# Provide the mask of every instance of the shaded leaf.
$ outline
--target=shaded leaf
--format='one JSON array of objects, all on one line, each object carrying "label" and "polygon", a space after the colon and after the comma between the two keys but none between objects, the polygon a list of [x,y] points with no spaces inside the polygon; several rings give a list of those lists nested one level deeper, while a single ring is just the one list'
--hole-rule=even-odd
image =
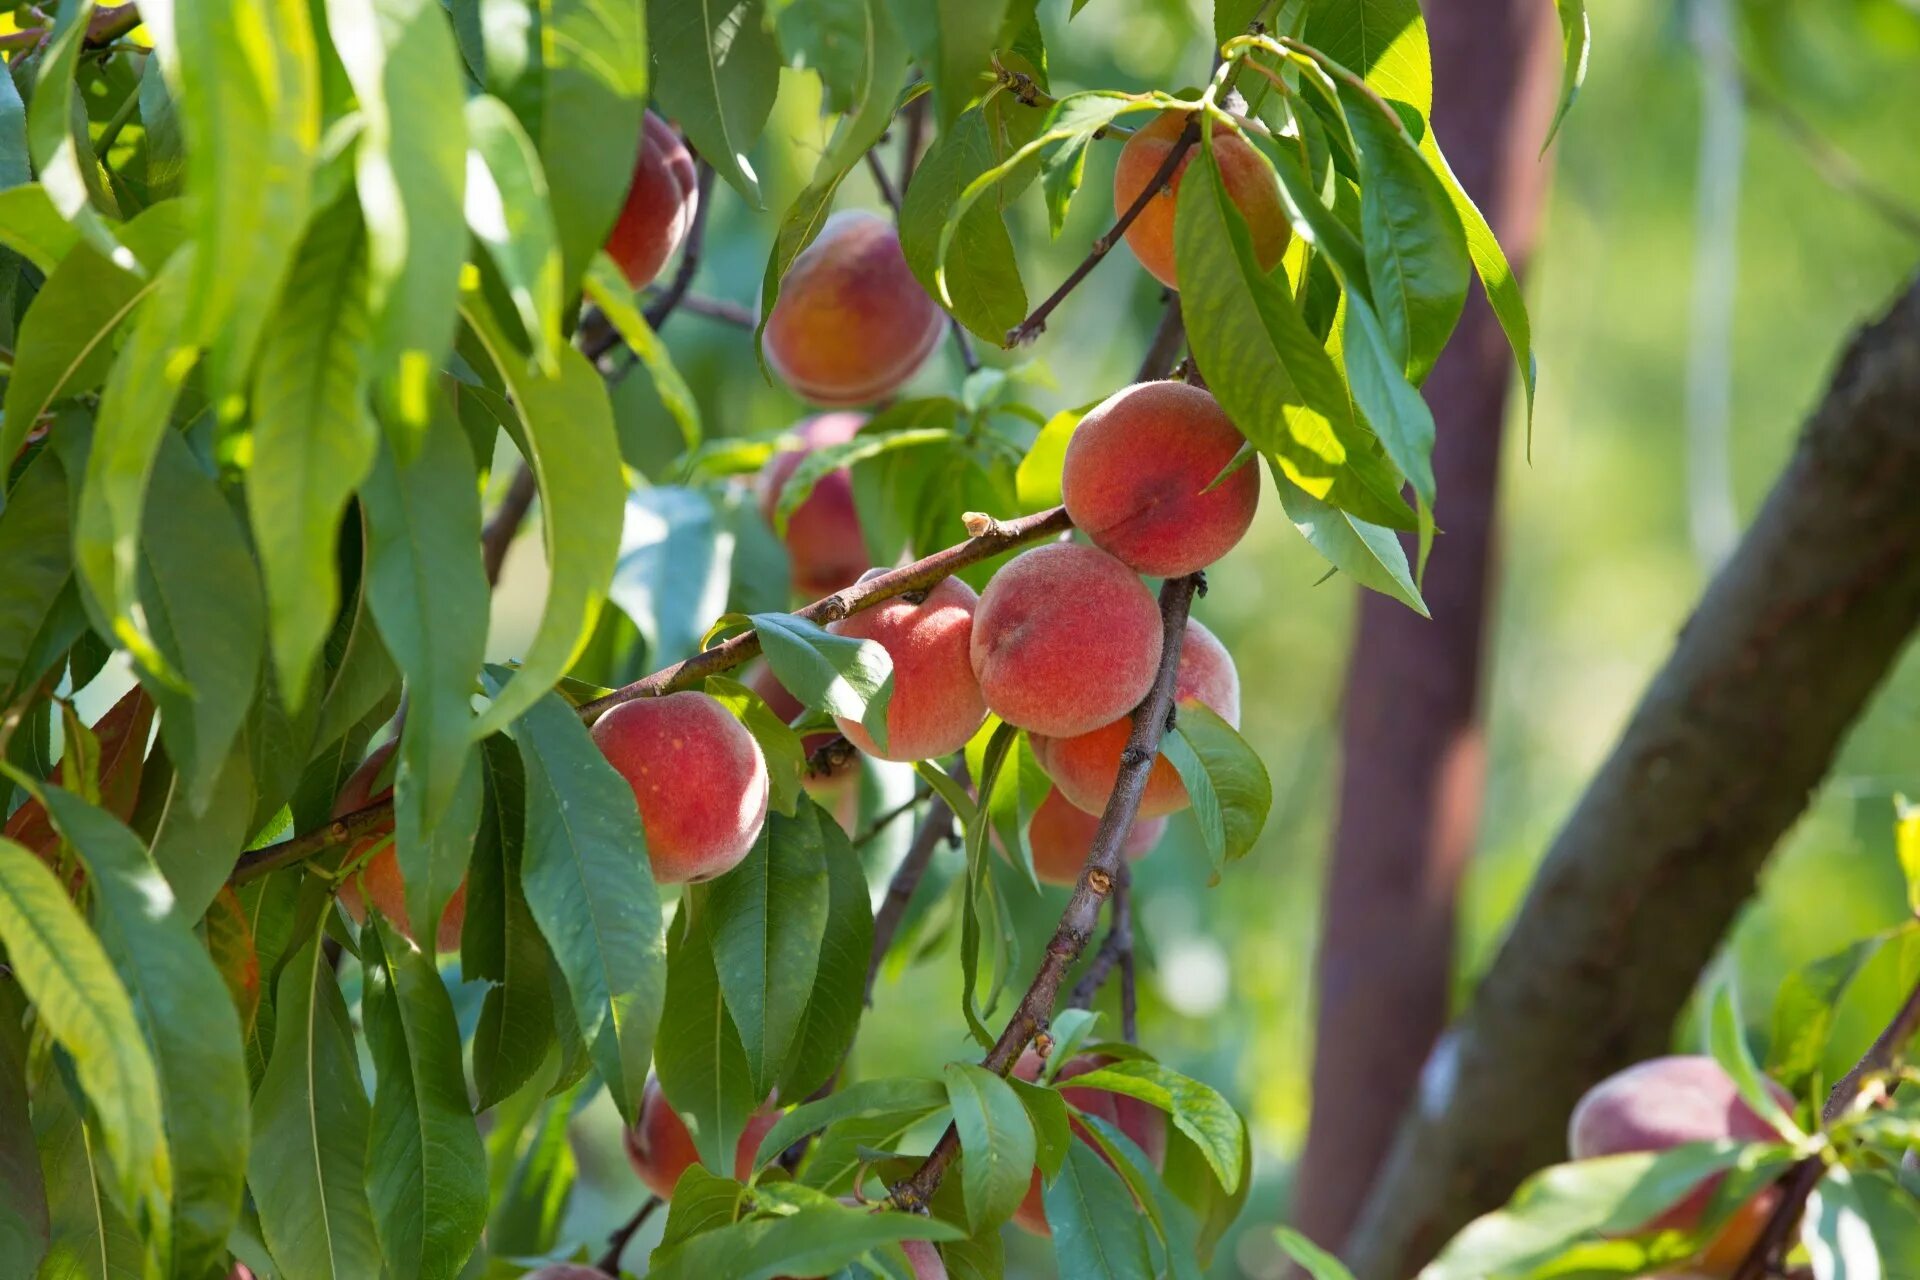
[{"label": "shaded leaf", "polygon": [[715,1172],[733,1172],[738,1142],[748,1118],[765,1097],[755,1094],[751,1068],[722,993],[707,913],[697,908],[702,895],[696,892],[684,898],[669,933],[665,1000],[660,1019],[656,1065],[664,1097],[688,1127],[702,1163]]},{"label": "shaded leaf", "polygon": [[1148,1254],[1146,1237],[1130,1191],[1117,1173],[1087,1143],[1071,1142],[1059,1174],[1044,1190],[1044,1204],[1061,1280],[1148,1280],[1154,1273]]},{"label": "shaded leaf", "polygon": [[1280,502],[1288,518],[1308,541],[1334,568],[1353,578],[1359,584],[1402,601],[1424,617],[1430,615],[1411,574],[1405,551],[1394,531],[1366,521],[1330,505],[1294,484],[1276,465],[1271,470]]},{"label": "shaded leaf", "polygon": [[800,1025],[777,1085],[781,1098],[807,1098],[834,1076],[845,1058],[864,1011],[865,978],[873,946],[874,926],[867,884],[859,859],[843,829],[822,807],[803,797],[797,805],[793,824],[782,823],[782,839],[817,843],[823,853],[828,883],[828,905],[817,970]]},{"label": "shaded leaf", "polygon": [[1224,1098],[1209,1086],[1146,1058],[1135,1058],[1112,1063],[1073,1078],[1072,1087],[1110,1091],[1132,1097],[1166,1112],[1176,1127],[1194,1141],[1207,1160],[1223,1190],[1230,1194],[1237,1190],[1244,1154],[1245,1132],[1241,1120]]},{"label": "shaded leaf", "polygon": [[860,723],[883,749],[886,743],[886,716],[893,689],[891,659],[884,648],[875,642],[840,636],[793,614],[759,613],[749,618],[760,637],[763,651],[777,678],[801,703]]},{"label": "shaded leaf", "polygon": [[69,553],[68,493],[64,470],[57,455],[46,449],[22,473],[0,515],[0,564],[7,566],[0,578],[0,699],[19,679],[35,639],[54,608],[71,576]]},{"label": "shaded leaf", "polygon": [[912,1124],[947,1104],[947,1089],[940,1080],[896,1077],[857,1081],[815,1100],[786,1111],[761,1140],[754,1162],[756,1168],[765,1165],[800,1138],[848,1119],[903,1119]]},{"label": "shaded leaf", "polygon": [[655,94],[665,114],[684,130],[698,153],[754,207],[763,205],[758,180],[746,152],[763,131],[772,108],[777,87],[780,53],[765,20],[763,0],[700,0],[695,4],[671,0],[649,0],[648,12]]},{"label": "shaded leaf", "polygon": [[976,1234],[1010,1218],[1027,1193],[1036,1160],[1037,1136],[1019,1095],[1000,1075],[970,1063],[948,1063],[943,1073],[962,1152],[961,1174],[969,1225]]},{"label": "shaded leaf", "polygon": [[509,109],[496,98],[483,94],[468,98],[465,109],[469,146],[465,208],[466,223],[492,256],[524,331],[533,341],[533,353],[544,374],[554,375],[560,342],[562,290],[560,250],[548,199],[547,179],[532,141]]}]

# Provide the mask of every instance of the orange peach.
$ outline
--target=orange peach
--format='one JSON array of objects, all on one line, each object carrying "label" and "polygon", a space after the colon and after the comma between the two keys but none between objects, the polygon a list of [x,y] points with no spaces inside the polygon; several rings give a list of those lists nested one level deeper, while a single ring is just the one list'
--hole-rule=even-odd
[{"label": "orange peach", "polygon": [[1095,548],[1068,542],[1038,547],[1011,560],[991,578],[975,612],[969,655],[988,708],[1008,722],[1036,733],[1063,737],[1088,732],[1129,712],[1148,692],[1157,670],[1162,646],[1162,626],[1154,598],[1125,564]]},{"label": "orange peach", "polygon": [[[1267,271],[1279,262],[1289,238],[1289,225],[1276,176],[1250,143],[1216,122],[1212,134],[1214,150],[1229,198],[1245,218],[1258,264]],[[1175,262],[1175,222],[1177,191],[1187,168],[1202,152],[1197,142],[1178,163],[1171,179],[1149,201],[1124,234],[1127,243],[1143,267],[1169,288],[1179,288]],[[1159,171],[1187,123],[1188,113],[1169,109],[1138,130],[1122,147],[1113,180],[1116,215],[1129,209]]]},{"label": "orange peach", "polygon": [[768,365],[802,398],[828,408],[868,404],[890,395],[912,378],[939,342],[946,322],[942,311],[911,274],[892,224],[870,213],[849,211],[835,214],[789,268],[764,329],[763,348]]},{"label": "orange peach", "polygon": [[717,700],[700,692],[684,692],[623,702],[600,716],[591,733],[605,756],[633,789],[656,882],[684,883],[713,879],[745,859],[767,816],[770,780],[761,752],[748,730]]},{"label": "orange peach", "polygon": [[[1075,884],[1090,852],[1100,817],[1085,812],[1072,804],[1055,788],[1050,790],[1031,818],[1028,834],[1036,874],[1043,883],[1067,886]],[[1137,818],[1121,845],[1127,861],[1137,861],[1151,852],[1165,833],[1168,820],[1161,818]]]},{"label": "orange peach", "polygon": [[[793,588],[808,599],[821,598],[851,584],[871,565],[854,501],[851,475],[844,467],[821,477],[804,501],[790,515],[783,540],[788,553]],[[760,473],[756,488],[760,510],[771,525],[781,490],[807,455],[816,449],[849,441],[865,422],[864,414],[830,413],[807,419],[795,428],[803,447],[774,454]]]},{"label": "orange peach", "polygon": [[[678,1181],[688,1168],[699,1162],[694,1140],[683,1119],[673,1109],[664,1096],[656,1078],[650,1077],[645,1087],[637,1124],[624,1134],[624,1144],[631,1165],[648,1188],[664,1199],[670,1199]],[[721,1172],[744,1182],[751,1174],[758,1145],[779,1119],[778,1111],[769,1107],[758,1110],[748,1119],[736,1147],[734,1168]]]},{"label": "orange peach", "polygon": [[632,180],[624,205],[605,243],[606,250],[636,290],[652,282],[689,233],[698,209],[697,177],[693,157],[677,133],[651,111],[645,113],[641,141]]},{"label": "orange peach", "polygon": [[[391,925],[416,944],[406,907],[404,882],[393,843],[394,821],[390,813],[354,843],[342,865],[359,864],[359,870],[340,885],[339,900],[356,925],[365,923],[367,899]],[[397,746],[397,740],[377,748],[346,780],[333,805],[332,815],[335,819],[392,797],[391,784],[374,794],[373,788]],[[435,945],[441,954],[458,951],[464,922],[466,887],[464,879],[447,902],[436,931]]]},{"label": "orange peach", "polygon": [[[1167,1139],[1165,1114],[1148,1104],[1125,1095],[1089,1088],[1062,1088],[1061,1095],[1074,1109],[1110,1124],[1136,1144],[1156,1169],[1164,1164]],[[1013,1223],[1036,1235],[1051,1235],[1044,1208],[1042,1179],[1036,1168],[1027,1194],[1013,1216]],[[1073,1079],[1110,1064],[1114,1059],[1102,1055],[1081,1054],[1066,1062],[1056,1076],[1057,1083]],[[1030,1082],[1038,1079],[1045,1060],[1031,1049],[1026,1050],[1012,1072],[1018,1078]],[[1106,1160],[1106,1153],[1095,1144],[1087,1128],[1076,1118],[1071,1124],[1075,1137],[1093,1147]]]},{"label": "orange peach", "polygon": [[[1103,811],[1115,784],[1133,721],[1125,716],[1087,733],[1063,738],[1032,737],[1035,756],[1061,793],[1076,806],[1093,815]],[[1237,669],[1222,643],[1197,620],[1189,620],[1183,641],[1175,688],[1176,706],[1198,701],[1237,727],[1240,714],[1240,694]],[[1190,802],[1183,781],[1163,753],[1154,759],[1138,813],[1141,818],[1159,817],[1186,808]]]},{"label": "orange peach", "polygon": [[1209,392],[1179,381],[1156,381],[1127,386],[1083,416],[1065,451],[1062,475],[1063,501],[1076,526],[1096,544],[1144,575],[1175,578],[1206,568],[1238,543],[1252,522],[1260,493],[1258,466],[1243,465],[1216,488],[1209,488],[1246,441]]},{"label": "orange peach", "polygon": [[914,761],[944,756],[963,747],[986,720],[986,706],[968,654],[978,596],[963,580],[952,576],[935,585],[918,603],[901,596],[829,625],[829,632],[879,643],[892,658],[894,687],[887,710],[887,746],[882,750],[865,727],[853,720],[835,717],[841,733],[866,754],[893,761]]}]

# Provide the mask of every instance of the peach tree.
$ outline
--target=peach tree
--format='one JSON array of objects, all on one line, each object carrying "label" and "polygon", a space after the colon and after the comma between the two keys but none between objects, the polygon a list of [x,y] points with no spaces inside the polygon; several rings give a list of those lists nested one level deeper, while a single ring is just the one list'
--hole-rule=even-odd
[{"label": "peach tree", "polygon": [[[1254,845],[1272,798],[1267,772],[1237,732],[1241,685],[1230,654],[1193,613],[1209,566],[1234,551],[1265,486],[1331,569],[1424,613],[1419,571],[1435,544],[1434,420],[1418,391],[1478,279],[1510,342],[1531,403],[1532,343],[1514,274],[1436,140],[1426,34],[1417,0],[1218,0],[1211,75],[1200,86],[1055,84],[1047,43],[1071,42],[1088,0],[323,0],[21,6],[0,45],[0,324],[9,354],[0,420],[0,797],[0,1274],[311,1277],[1000,1275],[1003,1226],[1049,1234],[1064,1277],[1198,1277],[1249,1192],[1248,1129],[1217,1089],[1161,1063],[1137,1040],[1129,868],[1184,811],[1222,880]],[[1839,1139],[1798,1128],[1718,1013],[1718,1058],[1600,1096],[1580,1165],[1459,1237],[1435,1275],[1624,1274],[1694,1257],[1732,1217],[1814,1194],[1844,1243],[1851,1187],[1917,1132],[1910,1112],[1849,1110]],[[1022,365],[1060,302],[1092,271],[1147,270],[1168,292],[1133,386],[1073,386],[1074,411],[1040,413]],[[773,379],[824,412],[767,438],[710,430],[660,331],[684,310],[739,325],[735,377]],[[960,1000],[924,1022],[952,1050],[939,1075],[849,1075],[843,1068],[884,964],[953,962]],[[649,1197],[607,1243],[563,1237],[569,1118],[604,1090]],[[1038,200],[1058,236],[1097,147],[1116,150],[1110,228],[1038,303],[1005,210]],[[769,209],[752,160],[784,68],[816,77],[832,130],[808,184]],[[489,662],[490,587],[534,509],[547,585],[533,632],[510,662]],[[692,293],[714,205],[737,202],[770,252],[754,306]],[[1705,1082],[1745,1129],[1650,1135],[1637,1107]],[[1818,1041],[1847,965],[1804,976],[1793,1045]],[[1562,0],[1569,101],[1585,60],[1585,6]],[[1043,883],[1068,889],[1050,935],[1018,922]],[[637,368],[654,396],[638,419],[608,389]],[[867,855],[886,831],[912,832],[888,866]],[[644,1259],[634,1236],[657,1213],[662,1238]],[[1339,1264],[1288,1241],[1322,1275]]]}]

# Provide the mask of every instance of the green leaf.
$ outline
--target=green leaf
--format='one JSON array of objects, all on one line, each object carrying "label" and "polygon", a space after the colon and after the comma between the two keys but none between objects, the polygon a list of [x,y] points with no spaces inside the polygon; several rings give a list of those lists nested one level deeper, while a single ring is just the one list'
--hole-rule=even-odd
[{"label": "green leaf", "polygon": [[465,207],[467,225],[488,250],[500,274],[525,332],[533,339],[533,353],[544,375],[556,375],[561,338],[562,275],[558,237],[550,209],[546,177],[532,141],[510,110],[496,98],[483,94],[468,99],[465,110],[470,151]]},{"label": "green leaf", "polygon": [[1799,1083],[1818,1069],[1828,1045],[1842,995],[1862,969],[1888,939],[1884,933],[1859,940],[1839,952],[1816,959],[1790,972],[1775,997],[1772,1034],[1769,1038],[1769,1074],[1788,1084]]},{"label": "green leaf", "polygon": [[45,274],[51,274],[63,258],[80,239],[79,231],[62,216],[43,186],[30,184],[10,187],[0,192],[0,244],[19,253]]},{"label": "green leaf", "polygon": [[[782,484],[772,516],[776,531],[784,536],[793,514],[800,508],[822,480],[834,472],[900,450],[950,443],[959,438],[954,430],[945,426],[907,427],[891,431],[877,422],[870,422],[849,441],[810,449]],[[908,402],[908,406],[896,406],[881,418],[886,418],[907,407],[924,403],[928,417],[945,416],[952,402],[944,400]]]},{"label": "green leaf", "polygon": [[250,748],[244,734],[235,743],[214,782],[204,808],[196,813],[187,795],[187,783],[176,773],[167,786],[166,797],[151,842],[152,858],[172,888],[181,914],[192,920],[203,915],[229,877],[252,829],[252,814],[256,798]]},{"label": "green leaf", "polygon": [[803,705],[822,708],[832,715],[858,721],[884,749],[886,742],[886,715],[893,689],[892,661],[884,648],[875,642],[836,635],[794,614],[762,613],[749,617],[761,639],[763,652],[778,679]]},{"label": "green leaf", "polygon": [[513,729],[526,777],[526,837],[521,875],[527,902],[566,983],[572,1009],[598,1069],[623,1118],[634,1124],[663,1003],[665,980],[658,897],[631,788],[602,755],[570,706],[551,693],[529,710]]},{"label": "green leaf", "polygon": [[834,1076],[842,1065],[864,1012],[865,981],[873,945],[874,926],[867,882],[858,857],[844,830],[823,808],[803,796],[790,823],[778,818],[785,840],[810,841],[820,847],[827,871],[829,898],[817,970],[798,1032],[777,1084],[781,1098],[808,1098]]},{"label": "green leaf", "polygon": [[1584,81],[1587,72],[1591,32],[1585,0],[1555,0],[1563,35],[1563,68],[1559,102],[1541,149],[1543,153],[1553,140]]},{"label": "green leaf", "polygon": [[1352,1274],[1337,1257],[1320,1248],[1299,1232],[1291,1228],[1281,1227],[1275,1231],[1276,1239],[1283,1251],[1315,1280],[1353,1280]]},{"label": "green leaf", "polygon": [[1708,1038],[1710,1052],[1736,1083],[1743,1101],[1790,1142],[1801,1142],[1806,1136],[1772,1091],[1747,1042],[1736,994],[1731,981],[1722,983],[1713,994],[1708,1014]]},{"label": "green leaf", "polygon": [[994,345],[1004,345],[1008,331],[1025,319],[1028,303],[1010,236],[997,201],[977,200],[968,208],[950,233],[945,226],[963,191],[1001,159],[983,111],[973,108],[943,131],[915,170],[903,202],[899,228],[904,257],[918,282],[934,297],[941,297],[943,248],[945,260],[964,264],[965,269],[944,280],[950,311],[967,328]]},{"label": "green leaf", "polygon": [[627,499],[621,549],[608,598],[634,622],[646,642],[649,661],[666,663],[688,656],[699,649],[707,620],[726,612],[732,576],[733,540],[727,532],[721,497],[701,489],[663,485],[636,489]]},{"label": "green leaf", "polygon": [[720,1275],[732,1280],[769,1280],[783,1274],[832,1275],[872,1251],[903,1240],[951,1240],[963,1235],[956,1227],[924,1216],[892,1212],[874,1212],[864,1206],[818,1203],[784,1217],[751,1219],[700,1234],[654,1254],[648,1270],[649,1280],[709,1280]]},{"label": "green leaf", "polygon": [[1393,530],[1362,520],[1325,502],[1296,485],[1275,465],[1271,469],[1279,499],[1288,518],[1309,542],[1335,568],[1349,575],[1359,584],[1402,601],[1424,617],[1430,615],[1411,574],[1403,546]]},{"label": "green leaf", "polygon": [[173,1190],[173,1171],[162,1128],[161,1092],[155,1065],[139,1033],[131,1000],[100,945],[53,874],[37,857],[10,841],[0,840],[0,943],[4,943],[13,974],[35,1007],[40,1027],[69,1054],[104,1139],[122,1204],[133,1207],[144,1231],[166,1233]]},{"label": "green leaf", "polygon": [[1376,455],[1332,360],[1310,329],[1284,287],[1259,269],[1247,228],[1214,169],[1211,133],[1203,136],[1207,162],[1188,165],[1179,188],[1175,223],[1176,257],[1181,279],[1188,283],[1182,302],[1191,346],[1210,388],[1236,426],[1298,486],[1328,504],[1374,523],[1410,528],[1413,518],[1400,494],[1400,478]]},{"label": "green leaf", "polygon": [[738,1142],[748,1118],[765,1096],[756,1094],[738,1029],[728,1014],[716,968],[712,936],[700,891],[683,899],[670,931],[665,999],[659,1027],[657,1067],[660,1084],[667,1101],[687,1125],[702,1163],[715,1172],[734,1172]]},{"label": "green leaf", "polygon": [[1043,1200],[1061,1280],[1149,1280],[1154,1274],[1148,1254],[1146,1236],[1132,1194],[1122,1179],[1088,1144],[1072,1142],[1059,1174],[1045,1189]]},{"label": "green leaf", "polygon": [[1173,762],[1194,801],[1195,816],[1217,868],[1250,852],[1265,823],[1273,801],[1271,783],[1262,761],[1233,726],[1201,702],[1188,700],[1178,707],[1178,724],[1163,742],[1162,752]]},{"label": "green leaf", "polygon": [[265,1241],[287,1280],[359,1280],[381,1273],[381,1259],[368,1193],[370,1117],[347,1008],[316,936],[288,959],[277,984],[273,1051],[253,1102],[254,1136],[248,1179]]},{"label": "green leaf", "polygon": [[450,998],[430,960],[405,942],[373,912],[360,938],[366,977],[363,1013],[376,1079],[371,1115],[369,1190],[383,1254],[394,1273],[427,1278],[456,1276],[479,1240],[488,1213],[484,1152],[469,1106],[461,1059],[461,1040]]},{"label": "green leaf", "polygon": [[49,786],[38,792],[52,819],[85,863],[94,894],[101,938],[128,991],[158,1073],[174,1182],[172,1233],[175,1272],[199,1275],[225,1259],[226,1240],[237,1220],[246,1176],[249,1135],[246,1076],[240,1023],[217,968],[192,928],[196,918],[181,910],[137,836],[109,814],[67,790]]},{"label": "green leaf", "polygon": [[[633,301],[633,291],[610,258],[603,253],[594,256],[584,283],[587,296],[598,305],[623,342],[633,351],[649,374],[661,403],[679,426],[684,445],[689,450],[698,448],[703,435],[698,403],[672,361],[670,352]],[[769,299],[762,312],[772,309]]]},{"label": "green leaf", "polygon": [[299,253],[261,348],[252,401],[253,455],[247,478],[248,506],[265,582],[274,667],[286,703],[296,710],[304,705],[314,670],[340,602],[335,552],[346,502],[368,473],[378,448],[378,429],[363,404],[371,340],[367,293],[365,239],[357,208],[339,206],[315,221]]},{"label": "green leaf", "polygon": [[0,981],[0,1263],[10,1274],[33,1276],[49,1244],[51,1226],[47,1191],[29,1109],[28,1061],[30,1048],[26,1024],[26,996],[11,977]]},{"label": "green leaf", "polygon": [[746,859],[712,885],[706,900],[717,981],[741,1041],[756,1098],[770,1093],[797,1038],[815,978],[827,922],[829,890],[825,856],[812,821],[770,814]]},{"label": "green leaf", "polygon": [[[367,563],[363,591],[390,654],[407,681],[408,711],[400,739],[396,794],[396,849],[416,938],[432,937],[441,904],[458,881],[458,851],[430,837],[454,806],[469,770],[473,744],[469,703],[483,652],[489,603],[479,552],[480,521],[477,477],[466,438],[438,398],[429,429],[411,461],[401,462],[391,431],[384,438],[360,497],[367,522]],[[468,794],[478,800],[477,785]]]},{"label": "green leaf", "polygon": [[1237,1190],[1244,1154],[1245,1128],[1232,1108],[1216,1090],[1149,1059],[1137,1058],[1112,1063],[1072,1079],[1072,1088],[1105,1090],[1138,1099],[1167,1113],[1177,1129],[1195,1142],[1225,1192],[1231,1195]]},{"label": "green leaf", "polygon": [[759,695],[743,684],[724,676],[710,676],[705,683],[705,692],[723,704],[752,734],[765,759],[770,781],[770,807],[776,812],[792,817],[803,793],[802,780],[807,760],[801,736],[775,714]]},{"label": "green leaf", "polygon": [[896,1077],[856,1081],[816,1101],[810,1101],[783,1114],[761,1141],[754,1162],[756,1169],[765,1165],[800,1138],[848,1119],[905,1119],[912,1124],[948,1104],[947,1088],[942,1082],[928,1079]]},{"label": "green leaf", "polygon": [[444,11],[437,0],[326,0],[327,23],[359,103],[363,126],[354,144],[356,187],[369,238],[369,296],[374,323],[376,364],[391,379],[389,408],[408,429],[421,430],[427,424],[434,375],[454,336],[461,271],[467,248],[463,210],[467,146],[465,116],[447,108],[464,96],[459,57]]},{"label": "green leaf", "polygon": [[1061,1094],[1052,1088],[1011,1077],[1006,1081],[1014,1090],[1026,1108],[1036,1139],[1035,1163],[1044,1178],[1050,1179],[1058,1174],[1073,1136],[1067,1106]]},{"label": "green leaf", "polygon": [[1882,1257],[1863,1202],[1856,1189],[1853,1176],[1843,1164],[1829,1168],[1808,1200],[1806,1219],[1800,1233],[1815,1280],[1881,1280],[1884,1272]]},{"label": "green leaf", "polygon": [[1036,1132],[1018,1093],[1000,1076],[972,1063],[948,1063],[943,1072],[962,1152],[962,1178],[969,1226],[977,1234],[1009,1219],[1027,1192],[1036,1160]]},{"label": "green leaf", "polygon": [[194,162],[189,187],[196,219],[194,267],[186,298],[187,331],[203,346],[215,346],[215,387],[222,394],[237,392],[306,225],[312,191],[311,171],[320,145],[320,83],[312,20],[304,0],[167,2],[141,8]]},{"label": "green leaf", "polygon": [[1421,501],[1422,515],[1435,503],[1437,495],[1431,458],[1436,430],[1431,411],[1403,371],[1401,359],[1395,356],[1390,339],[1367,300],[1350,290],[1345,296],[1345,321],[1342,332],[1342,347],[1354,399],[1375,430],[1396,466],[1406,475]]},{"label": "green leaf", "polygon": [[116,1203],[110,1185],[112,1173],[103,1154],[97,1123],[86,1118],[84,1101],[69,1087],[65,1074],[49,1062],[41,1072],[32,1102],[36,1142],[46,1181],[49,1234],[47,1252],[38,1270],[22,1273],[44,1277],[87,1277],[91,1280],[152,1275],[157,1262],[149,1241]]},{"label": "green leaf", "polygon": [[1359,75],[1385,97],[1411,105],[1423,119],[1431,116],[1433,92],[1429,36],[1418,0],[1322,0],[1309,6],[1303,40]]},{"label": "green leaf", "polygon": [[557,377],[547,379],[528,369],[508,346],[495,318],[477,301],[467,312],[510,388],[519,417],[515,440],[538,479],[543,531],[550,577],[540,624],[517,671],[472,727],[476,737],[499,731],[537,701],[563,675],[591,640],[619,554],[626,492],[613,416],[603,380],[584,355],[570,348],[559,352]]},{"label": "green leaf", "polygon": [[75,110],[75,77],[94,3],[90,0],[61,0],[36,63],[33,100],[27,111],[27,140],[41,184],[59,212],[101,253],[112,255],[119,246],[93,205],[97,201],[104,204],[108,213],[117,213],[84,130],[74,133],[74,120],[85,120],[84,110]]},{"label": "green leaf", "polygon": [[[1905,881],[1908,906],[1916,915],[1920,915],[1920,806],[1912,806],[1903,796],[1895,796],[1897,819],[1895,829],[1896,855]],[[0,663],[0,685],[4,685],[4,665]]]},{"label": "green leaf", "polygon": [[51,449],[42,452],[23,472],[4,508],[0,508],[0,561],[7,569],[0,577],[0,700],[16,684],[36,637],[70,579],[68,505],[67,486],[61,462]]},{"label": "green leaf", "polygon": [[991,84],[990,60],[1000,38],[1002,24],[1009,7],[1009,0],[891,0],[895,18],[930,84],[943,137],[961,112]]},{"label": "green leaf", "polygon": [[766,127],[776,94],[781,55],[766,22],[764,0],[648,0],[648,28],[652,46],[654,91],[664,113],[683,129],[697,152],[754,207],[763,207],[759,181],[745,153]]}]

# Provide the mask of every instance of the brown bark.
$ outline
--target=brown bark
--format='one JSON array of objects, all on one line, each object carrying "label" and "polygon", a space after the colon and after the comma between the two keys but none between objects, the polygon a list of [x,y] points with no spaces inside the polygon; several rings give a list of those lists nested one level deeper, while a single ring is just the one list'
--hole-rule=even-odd
[{"label": "brown bark", "polygon": [[1460,1023],[1448,1034],[1423,1073],[1419,1107],[1407,1120],[1347,1245],[1362,1280],[1408,1277],[1466,1222],[1504,1202],[1525,1175],[1564,1156],[1565,1121],[1581,1091],[1607,1074],[1668,1046],[1673,1022],[1776,842],[1803,811],[1855,720],[1920,619],[1920,284],[1877,323],[1856,337],[1767,502],[1702,599],[1611,753],[1557,837],[1498,956]]},{"label": "brown bark", "polygon": [[[1423,388],[1438,425],[1435,464],[1442,528],[1423,587],[1432,622],[1375,593],[1362,595],[1344,705],[1342,782],[1318,960],[1318,1016],[1309,1135],[1295,1185],[1294,1222],[1329,1248],[1345,1238],[1414,1089],[1419,1068],[1447,1020],[1458,876],[1477,834],[1485,769],[1480,700],[1502,426],[1514,372],[1513,355],[1477,285],[1458,330]],[[1551,115],[1557,54],[1552,8],[1535,0],[1460,0],[1431,7],[1436,132],[1464,186],[1488,216],[1517,271],[1523,269],[1539,219],[1547,167],[1536,155]]]}]

